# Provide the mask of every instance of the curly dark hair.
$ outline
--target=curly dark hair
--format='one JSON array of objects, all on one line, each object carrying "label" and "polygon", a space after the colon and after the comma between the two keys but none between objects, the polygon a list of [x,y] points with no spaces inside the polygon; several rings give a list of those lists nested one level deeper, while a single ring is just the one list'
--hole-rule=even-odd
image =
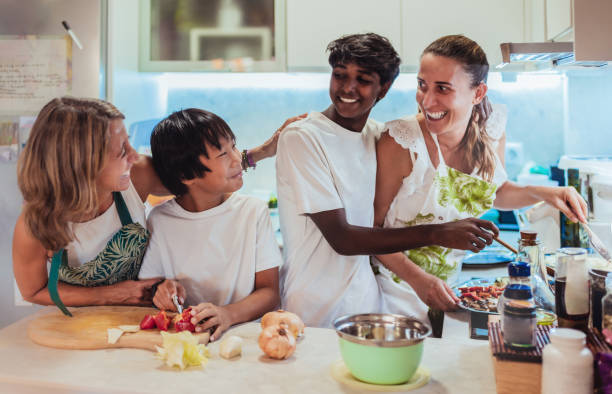
[{"label": "curly dark hair", "polygon": [[156,125],[151,136],[151,149],[154,168],[162,183],[173,195],[180,196],[185,194],[189,191],[182,181],[204,176],[206,172],[212,171],[200,161],[201,154],[209,159],[206,143],[221,150],[220,138],[235,140],[235,135],[225,121],[214,113],[196,108],[189,108],[171,114]]},{"label": "curly dark hair", "polygon": [[361,67],[370,71],[375,72],[379,75],[381,85],[390,82],[392,83],[399,74],[399,67],[401,60],[399,56],[388,39],[375,33],[365,33],[361,34],[356,34],[346,35],[329,43],[326,50],[329,51],[329,64],[333,67],[340,64],[354,63]]}]

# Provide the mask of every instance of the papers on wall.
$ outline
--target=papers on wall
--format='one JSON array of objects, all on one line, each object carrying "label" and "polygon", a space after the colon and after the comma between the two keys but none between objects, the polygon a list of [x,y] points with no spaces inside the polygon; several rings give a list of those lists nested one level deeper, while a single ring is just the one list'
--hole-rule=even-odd
[{"label": "papers on wall", "polygon": [[71,91],[72,70],[71,61],[72,43],[68,36],[0,36],[0,98],[0,115],[35,115],[51,98],[65,95]]}]

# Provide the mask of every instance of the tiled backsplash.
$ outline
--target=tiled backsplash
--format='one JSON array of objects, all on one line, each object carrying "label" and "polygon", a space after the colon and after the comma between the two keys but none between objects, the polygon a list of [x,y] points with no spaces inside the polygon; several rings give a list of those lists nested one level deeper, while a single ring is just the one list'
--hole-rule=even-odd
[{"label": "tiled backsplash", "polygon": [[[180,108],[197,107],[211,111],[224,118],[236,134],[239,148],[252,147],[263,142],[290,116],[313,110],[324,110],[329,104],[328,87],[329,75],[324,73],[230,74],[186,73],[154,74],[120,73],[115,76],[115,86],[122,86],[121,91],[115,90],[115,103],[127,115],[126,124],[150,118],[162,117]],[[609,141],[611,134],[606,114],[610,112],[610,93],[612,85],[612,73],[603,71],[597,73],[579,72],[567,74],[553,73],[490,73],[488,84],[491,102],[505,104],[508,109],[507,138],[507,168],[510,176],[515,177],[527,160],[546,167],[555,163],[563,153],[599,154],[612,154],[612,145]],[[416,112],[415,94],[416,74],[401,74],[386,97],[374,109],[371,116],[378,121],[385,121]],[[264,194],[275,190],[274,160],[267,160],[245,176],[244,192]]]}]

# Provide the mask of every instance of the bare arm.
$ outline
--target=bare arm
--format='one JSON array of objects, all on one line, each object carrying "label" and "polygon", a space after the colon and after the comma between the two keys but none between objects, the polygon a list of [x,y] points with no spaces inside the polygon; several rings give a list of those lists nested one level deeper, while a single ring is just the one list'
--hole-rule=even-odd
[{"label": "bare arm", "polygon": [[434,309],[448,311],[455,310],[459,300],[451,289],[444,281],[424,271],[407,257],[404,253],[399,252],[393,254],[376,256],[379,261],[387,268],[393,272],[401,279],[408,283],[412,287],[423,302]]},{"label": "bare arm", "polygon": [[130,174],[132,182],[140,197],[144,203],[150,194],[162,196],[171,194],[164,186],[154,170],[151,157],[143,155],[140,155],[139,160],[134,163]]},{"label": "bare arm", "polygon": [[308,215],[315,223],[333,249],[341,255],[359,255],[388,254],[429,245],[438,245],[455,249],[465,249],[477,252],[492,242],[492,234],[498,235],[498,228],[492,223],[485,220],[470,218],[448,223],[416,226],[401,228],[376,228],[356,226],[349,224],[346,219],[345,209],[337,209]]},{"label": "bare arm", "polygon": [[224,331],[233,325],[239,323],[253,320],[259,318],[265,313],[274,309],[280,304],[279,289],[279,280],[278,267],[261,271],[256,273],[254,291],[243,299],[235,303],[222,306],[218,306],[208,303],[203,303],[193,308],[192,315],[192,323],[196,324],[202,320],[208,318],[206,322],[196,328],[197,331],[204,331],[215,326],[218,326],[211,337],[211,340],[218,339]]},{"label": "bare arm", "polygon": [[515,209],[531,205],[541,201],[544,201],[563,212],[569,219],[575,222],[579,221],[586,222],[588,209],[585,201],[573,187],[557,187],[535,186],[530,185],[526,186],[522,186],[510,181],[506,181],[497,192],[494,204],[496,208],[508,210]]},{"label": "bare arm", "polygon": [[506,135],[505,130],[501,138],[500,138],[498,143],[497,152],[496,152],[500,160],[503,167],[505,168],[505,155],[506,139]]},{"label": "bare arm", "polygon": [[[32,236],[28,230],[22,215],[18,219],[14,232],[13,243],[13,265],[14,275],[21,294],[26,301],[43,305],[53,305],[47,286],[48,280],[47,266],[48,252],[39,241]],[[126,281],[110,286],[86,287],[70,285],[62,282],[58,283],[58,291],[63,303],[67,306],[106,305],[151,305],[152,296],[150,289],[160,279],[156,278],[142,281]]]},{"label": "bare arm", "polygon": [[249,154],[256,163],[263,159],[275,156],[280,135],[285,128],[290,124],[300,119],[306,118],[307,114],[302,114],[297,116],[287,119],[280,128],[276,130],[272,136],[260,146],[248,150]]},{"label": "bare arm", "polygon": [[376,190],[374,203],[375,213],[374,226],[382,226],[390,206],[401,187],[404,178],[410,175],[412,171],[412,162],[409,151],[403,148],[390,136],[388,132],[384,132],[377,143],[376,150],[377,159]]}]

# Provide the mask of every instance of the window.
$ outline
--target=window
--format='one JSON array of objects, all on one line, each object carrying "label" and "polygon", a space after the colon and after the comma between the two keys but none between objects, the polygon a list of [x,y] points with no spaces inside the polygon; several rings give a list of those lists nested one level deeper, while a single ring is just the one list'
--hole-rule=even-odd
[{"label": "window", "polygon": [[141,0],[140,5],[141,20],[140,33],[140,70],[145,71],[285,71],[285,0]]}]

